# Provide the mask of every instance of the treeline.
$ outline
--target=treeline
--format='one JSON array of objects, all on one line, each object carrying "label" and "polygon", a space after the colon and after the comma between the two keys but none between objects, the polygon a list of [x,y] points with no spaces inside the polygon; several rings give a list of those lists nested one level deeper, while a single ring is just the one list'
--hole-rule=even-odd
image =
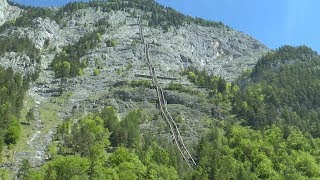
[{"label": "treeline", "polygon": [[204,70],[201,71],[193,67],[189,67],[189,68],[185,70],[183,74],[187,76],[190,81],[197,86],[201,88],[206,88],[209,92],[207,98],[208,99],[216,104],[226,103],[230,103],[238,92],[239,88],[237,84],[228,82],[221,77],[213,75],[210,75]]},{"label": "treeline", "polygon": [[11,4],[19,7],[25,10],[20,17],[13,21],[6,23],[0,27],[0,31],[5,29],[11,26],[25,26],[29,27],[34,26],[32,22],[35,18],[39,17],[44,18],[49,18],[57,22],[58,24],[63,25],[62,18],[72,14],[76,11],[82,9],[91,7],[92,8],[101,9],[103,12],[118,11],[118,10],[130,12],[134,17],[136,14],[136,12],[131,12],[131,9],[134,8],[149,12],[151,12],[152,16],[146,16],[142,17],[149,21],[149,26],[154,27],[161,27],[165,30],[172,26],[177,27],[186,24],[195,23],[203,26],[222,27],[226,26],[221,22],[214,22],[206,20],[199,18],[195,18],[188,16],[182,14],[171,8],[163,6],[157,3],[153,0],[132,0],[128,1],[122,0],[109,0],[107,1],[101,1],[79,2],[72,2],[67,4],[58,10],[54,10],[49,8],[42,8],[36,7],[26,6],[12,2],[10,2]]},{"label": "treeline", "polygon": [[287,68],[292,66],[303,65],[300,69],[304,70],[309,65],[314,64],[316,65],[319,58],[319,55],[314,51],[310,48],[306,46],[292,47],[294,46],[285,45],[272,52],[270,52],[265,55],[258,61],[253,70],[250,76],[251,79],[255,82],[257,82],[261,80],[266,80],[270,81],[271,78],[267,76],[272,73],[268,71],[280,72],[285,68]]},{"label": "treeline", "polygon": [[83,68],[87,67],[88,62],[84,61],[80,61],[80,58],[84,56],[87,52],[89,50],[93,48],[99,43],[102,41],[102,36],[105,32],[105,30],[101,28],[99,28],[99,29],[85,35],[78,40],[79,41],[74,44],[70,45],[64,47],[61,53],[55,55],[55,56],[50,66],[52,66],[51,67],[55,73],[55,77],[59,78],[66,77],[74,77],[83,73]]},{"label": "treeline", "polygon": [[320,56],[310,48],[303,46],[298,47],[284,46],[262,57],[250,74],[246,73],[236,83],[229,83],[221,78],[209,75],[205,72],[192,68],[187,69],[185,73],[191,82],[209,91],[208,99],[213,98],[214,102],[231,104],[231,108],[222,112],[228,119],[214,124],[209,133],[200,140],[197,150],[198,167],[191,177],[193,179],[315,179],[320,177],[320,142],[319,135],[320,124],[319,119],[320,115],[319,98]]},{"label": "treeline", "polygon": [[[5,145],[14,145],[18,141],[20,134],[20,123],[18,119],[20,116],[20,112],[22,108],[24,96],[28,89],[30,81],[37,79],[38,75],[38,70],[32,73],[27,74],[24,76],[18,73],[15,73],[11,67],[6,69],[0,66],[0,127],[1,125],[0,134],[0,151],[1,153]],[[17,37],[0,37],[0,56],[10,52],[17,52],[25,54],[29,56],[32,64],[40,63],[40,51],[36,48],[34,44],[29,38],[25,37]]]},{"label": "treeline", "polygon": [[240,118],[247,120],[247,125],[256,127],[268,125],[275,123],[285,125],[293,125],[298,127],[305,132],[309,132],[316,137],[320,137],[320,110],[320,86],[319,82],[320,72],[320,57],[310,48],[303,46],[298,47],[284,46],[273,52],[269,53],[260,59],[250,75],[239,80],[239,85],[242,86],[242,90],[236,97],[234,103],[234,112]]},{"label": "treeline", "polygon": [[42,18],[49,18],[57,21],[57,18],[55,18],[57,12],[49,8],[42,8],[38,7],[26,6],[18,3],[12,2],[14,1],[9,1],[9,5],[10,4],[14,6],[17,6],[22,9],[25,10],[20,13],[20,16],[10,21],[6,21],[5,23],[0,26],[0,32],[1,32],[12,27],[34,27],[35,25],[34,19],[41,17]]},{"label": "treeline", "polygon": [[14,144],[18,141],[20,134],[20,124],[18,119],[20,116],[20,112],[23,106],[23,102],[24,96],[29,86],[29,77],[22,78],[21,74],[16,73],[15,74],[11,68],[5,69],[0,66],[0,128],[0,151],[1,153],[5,145],[9,145]]},{"label": "treeline", "polygon": [[18,37],[14,36],[12,37],[0,37],[0,56],[8,52],[20,52],[25,54],[29,56],[33,64],[34,63],[39,63],[40,61],[40,53],[39,49],[37,49],[32,41],[27,37]]},{"label": "treeline", "polygon": [[112,107],[106,107],[102,112],[89,115],[78,122],[74,124],[70,120],[66,120],[63,124],[58,127],[58,131],[56,135],[56,140],[49,149],[51,156],[50,161],[46,163],[39,169],[32,169],[29,163],[26,160],[18,172],[18,177],[22,179],[112,179],[178,179],[178,175],[176,169],[177,163],[176,158],[171,158],[172,154],[157,143],[152,140],[143,139],[138,125],[143,121],[143,116],[141,110],[134,110],[130,112],[120,121],[116,110]]},{"label": "treeline", "polygon": [[236,124],[232,125],[227,123],[218,124],[213,126],[209,133],[202,138],[198,144],[197,152],[198,164],[197,170],[191,175],[191,179],[241,179],[245,180],[250,179],[315,179],[320,178],[320,138],[314,139],[309,134],[305,134],[295,127],[288,126],[284,129],[275,125],[261,130],[254,130],[249,127],[242,126]]},{"label": "treeline", "polygon": [[207,99],[216,104],[229,104],[231,107],[227,114],[235,115],[239,120],[243,120],[243,125],[251,126],[255,128],[262,128],[274,124],[278,124],[283,126],[290,125],[298,127],[301,131],[310,133],[315,137],[320,137],[320,112],[320,90],[319,78],[320,76],[320,58],[316,52],[305,46],[296,47],[288,46],[284,46],[276,50],[267,54],[260,59],[250,74],[245,74],[234,83],[230,83],[219,77],[213,76],[204,71],[200,71],[194,68],[187,69],[185,73],[191,82],[198,86],[208,89],[209,91]]},{"label": "treeline", "polygon": [[305,134],[295,127],[289,125],[285,128],[275,125],[260,130],[256,130],[228,121],[215,122],[197,144],[195,153],[198,165],[193,170],[182,166],[183,161],[179,160],[179,152],[155,142],[148,134],[142,135],[139,129],[139,125],[144,119],[141,110],[132,110],[120,121],[116,110],[112,107],[107,107],[99,113],[89,115],[74,124],[68,120],[58,127],[58,131],[56,135],[56,141],[48,148],[52,158],[39,169],[34,169],[25,161],[17,176],[23,179],[128,179],[254,179],[315,179],[320,177],[320,150],[320,138],[311,138],[310,134]]},{"label": "treeline", "polygon": [[[291,47],[285,46],[261,59],[249,77],[244,77],[235,83],[230,83],[219,77],[210,75],[205,71],[200,71],[194,68],[189,68],[185,72],[189,80],[199,87],[205,88],[209,91],[207,99],[214,99],[214,102],[220,105],[231,104],[231,109],[223,109],[222,115],[229,118],[218,123],[214,121],[210,131],[198,142],[197,152],[198,167],[189,178],[194,179],[315,179],[320,177],[320,168],[319,109],[319,70],[320,60],[316,53],[305,47]],[[277,69],[271,63],[276,64],[281,68]],[[260,73],[259,82],[257,77],[255,73]],[[256,68],[260,68],[258,72]]]}]

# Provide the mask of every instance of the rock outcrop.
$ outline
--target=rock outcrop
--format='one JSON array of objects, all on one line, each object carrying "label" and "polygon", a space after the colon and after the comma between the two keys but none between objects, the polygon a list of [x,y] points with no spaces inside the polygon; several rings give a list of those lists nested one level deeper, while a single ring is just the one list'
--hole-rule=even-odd
[{"label": "rock outcrop", "polygon": [[5,22],[13,19],[19,16],[19,15],[21,11],[21,9],[17,7],[13,6],[10,5],[7,1],[8,0],[0,0],[0,25],[1,25]]}]

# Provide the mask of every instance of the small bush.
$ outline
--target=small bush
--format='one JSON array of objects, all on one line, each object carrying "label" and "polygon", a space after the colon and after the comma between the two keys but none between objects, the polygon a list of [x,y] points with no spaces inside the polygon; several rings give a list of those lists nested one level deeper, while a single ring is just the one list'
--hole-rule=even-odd
[{"label": "small bush", "polygon": [[175,91],[187,93],[193,95],[197,95],[199,92],[197,90],[193,90],[191,87],[187,87],[179,83],[176,83],[172,82],[165,88],[172,91]]},{"label": "small bush", "polygon": [[109,41],[108,39],[106,43],[107,47],[114,47],[118,44],[117,40],[113,39],[109,39]]},{"label": "small bush", "polygon": [[140,87],[141,86],[149,88],[151,87],[151,84],[149,80],[139,80],[135,81],[131,81],[130,85],[133,87]]},{"label": "small bush", "polygon": [[96,76],[98,76],[100,74],[100,70],[96,68],[93,70],[93,75]]}]

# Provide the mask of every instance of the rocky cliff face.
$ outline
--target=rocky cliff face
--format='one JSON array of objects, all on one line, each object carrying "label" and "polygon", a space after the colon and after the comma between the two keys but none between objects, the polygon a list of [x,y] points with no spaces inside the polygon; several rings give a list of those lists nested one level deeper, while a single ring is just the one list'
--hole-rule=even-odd
[{"label": "rocky cliff face", "polygon": [[13,6],[12,6],[8,4],[7,0],[0,0],[0,25],[1,25],[5,22],[9,20],[11,20],[15,18],[16,17],[18,17],[21,11],[22,10],[17,7]]},{"label": "rocky cliff face", "polygon": [[[143,46],[140,41],[136,14],[149,15],[153,13],[130,8],[125,11],[104,11],[100,8],[87,7],[64,15],[58,21],[48,17],[36,17],[31,19],[31,25],[9,26],[0,32],[0,37],[9,37],[14,36],[30,38],[41,53],[41,60],[37,67],[41,67],[38,80],[31,85],[24,108],[29,109],[33,108],[37,118],[30,127],[29,132],[18,147],[27,147],[27,149],[17,149],[14,158],[16,164],[26,157],[35,165],[40,165],[47,156],[45,151],[52,138],[55,128],[64,118],[76,115],[80,116],[90,111],[102,108],[107,105],[112,105],[122,114],[134,108],[142,108],[151,113],[157,113],[154,97],[155,93],[153,89],[134,88],[126,86],[131,80],[144,79],[143,75],[150,75],[143,57]],[[223,26],[207,27],[192,23],[176,27],[169,27],[168,31],[148,26],[148,21],[144,18],[143,23],[146,41],[150,43],[150,58],[155,68],[157,75],[164,77],[171,77],[171,79],[161,78],[160,82],[164,88],[170,82],[180,83],[194,88],[185,76],[181,76],[181,72],[190,65],[199,69],[205,69],[209,72],[221,76],[230,81],[234,80],[245,70],[254,66],[260,56],[269,51],[267,47],[251,37],[245,34]],[[101,40],[97,45],[86,53],[80,60],[88,60],[88,66],[83,70],[83,75],[75,78],[55,79],[50,64],[56,54],[61,52],[62,48],[67,45],[71,45],[78,41],[84,35],[97,29],[100,21],[104,23],[99,27],[105,29],[106,33],[102,35]],[[170,101],[169,109],[176,116],[180,115],[184,117],[184,122],[187,129],[184,134],[187,142],[191,142],[196,138],[200,137],[202,130],[205,126],[205,119],[211,116],[211,110],[214,106],[205,102],[204,96],[200,96],[168,91],[166,93]],[[25,54],[11,52],[0,56],[0,66],[11,67],[15,70],[24,73],[35,67],[22,66],[24,59],[30,61],[30,57]],[[5,0],[0,0],[0,24],[17,16],[21,10],[19,8],[10,6]],[[152,121],[143,125],[142,129],[157,131],[159,121]],[[100,74],[93,76],[93,68],[101,67]],[[117,44],[113,47],[107,44],[110,39],[114,40]],[[58,12],[58,9],[52,9],[52,12]],[[170,137],[165,133],[161,133],[165,137]]]},{"label": "rocky cliff face", "polygon": [[[146,39],[152,46],[152,57],[156,59],[156,66],[162,74],[170,75],[168,71],[177,76],[182,69],[189,66],[193,66],[201,69],[205,69],[211,73],[222,76],[230,82],[240,75],[242,71],[252,67],[260,56],[268,51],[268,48],[256,40],[245,34],[225,27],[205,27],[194,24],[187,25],[180,27],[170,27],[167,33],[160,29],[148,27],[147,21],[144,20]],[[27,36],[35,42],[37,48],[42,48],[45,40],[49,40],[51,47],[61,48],[66,45],[76,42],[80,37],[97,28],[94,26],[100,19],[105,19],[107,23],[111,24],[107,32],[104,36],[104,39],[112,38],[117,40],[120,44],[115,48],[110,48],[111,52],[105,53],[107,48],[102,47],[92,50],[91,57],[103,52],[104,55],[112,57],[112,61],[116,64],[121,64],[128,63],[129,58],[136,65],[142,64],[139,62],[140,55],[134,53],[138,50],[136,44],[138,30],[136,26],[137,18],[131,16],[129,12],[120,11],[104,12],[99,9],[93,8],[87,8],[78,10],[72,14],[62,18],[63,23],[63,27],[53,20],[48,18],[37,18],[33,19],[33,27],[20,27],[8,29],[1,34],[4,36],[11,36],[15,35],[22,36]],[[20,12],[19,8],[10,6],[5,0],[0,0],[0,24],[16,16]],[[142,15],[149,12],[141,12]]]}]

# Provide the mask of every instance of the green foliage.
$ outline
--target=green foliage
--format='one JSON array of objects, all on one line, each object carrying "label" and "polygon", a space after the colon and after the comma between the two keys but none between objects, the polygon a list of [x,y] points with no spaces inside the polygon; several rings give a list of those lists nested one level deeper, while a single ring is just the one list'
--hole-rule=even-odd
[{"label": "green foliage", "polygon": [[139,124],[143,121],[142,120],[141,110],[133,110],[128,113],[121,121],[119,121],[118,116],[114,108],[110,106],[108,106],[102,111],[100,115],[104,121],[104,123],[105,127],[109,129],[111,133],[110,139],[113,147],[120,146],[124,146],[130,148],[136,148],[141,146],[141,133],[139,128]]},{"label": "green foliage", "polygon": [[233,99],[235,95],[239,90],[239,88],[236,84],[227,82],[227,81],[220,77],[214,76],[215,75],[210,75],[204,70],[200,71],[194,68],[190,67],[183,73],[185,74],[192,83],[198,86],[205,88],[209,90],[209,94],[208,99],[212,98],[212,102],[216,104],[227,103],[225,102],[229,103],[234,100]]},{"label": "green foliage", "polygon": [[134,111],[130,111],[124,119],[120,122],[119,137],[120,144],[125,146],[128,147],[136,148],[140,147],[141,143],[141,134],[140,130],[139,125],[142,121],[142,119],[141,110],[132,110]]},{"label": "green foliage", "polygon": [[37,62],[38,64],[40,61],[40,53],[39,49],[37,49],[32,41],[27,37],[18,37],[14,36],[12,37],[0,37],[0,55],[2,55],[8,52],[20,52],[25,54],[29,56],[32,62],[33,63]]},{"label": "green foliage", "polygon": [[30,124],[30,122],[35,120],[34,109],[35,108],[33,108],[29,109],[29,110],[25,118],[26,118],[27,123]]},{"label": "green foliage", "polygon": [[18,141],[20,134],[21,131],[20,126],[18,119],[14,116],[13,116],[9,119],[9,123],[8,127],[5,131],[5,133],[4,140],[6,144],[16,144],[17,140]]},{"label": "green foliage", "polygon": [[249,125],[260,126],[264,125],[263,123],[267,121],[268,121],[269,115],[264,111],[266,107],[265,100],[265,96],[263,92],[262,91],[262,87],[260,84],[256,84],[249,87],[246,91],[239,93],[236,97],[233,105],[234,107],[234,111],[238,116],[238,117],[247,119]]},{"label": "green foliage", "polygon": [[169,90],[181,91],[183,89],[183,85],[178,83],[175,83],[171,82],[168,87]]},{"label": "green foliage", "polygon": [[175,168],[171,166],[170,157],[169,153],[157,143],[156,142],[152,142],[150,146],[148,146],[143,155],[144,158],[143,161],[147,166],[147,179],[179,179],[176,172]]},{"label": "green foliage", "polygon": [[151,88],[151,82],[148,80],[134,80],[130,82],[130,85],[133,87],[140,87],[143,86],[141,87]]},{"label": "green foliage", "polygon": [[104,128],[104,123],[102,119],[98,116],[89,116],[83,119],[82,119],[76,124],[71,128],[71,133],[66,144],[68,146],[67,147],[71,148],[74,153],[82,155],[80,156],[85,156],[87,157],[92,156],[97,145],[99,145],[103,148],[108,147],[110,143],[109,140],[109,133],[108,129]]},{"label": "green foliage", "polygon": [[102,110],[100,114],[101,117],[104,121],[104,127],[108,128],[111,134],[110,133],[110,137],[111,145],[114,147],[118,146],[119,142],[120,144],[119,140],[118,135],[120,127],[120,124],[117,112],[116,111],[113,106],[108,106]]},{"label": "green foliage", "polygon": [[[178,179],[177,171],[173,168],[169,153],[154,141],[151,146],[147,145],[141,148],[141,134],[139,130],[139,126],[142,116],[140,110],[134,110],[130,112],[120,122],[116,111],[113,107],[108,106],[99,113],[91,114],[72,125],[71,121],[67,120],[61,125],[58,128],[57,140],[59,141],[58,146],[52,145],[60,149],[56,155],[51,157],[50,161],[45,163],[40,169],[34,170],[26,167],[21,168],[21,175],[22,179],[73,179]],[[113,143],[118,145],[113,147],[114,151],[107,152],[109,141],[114,141],[109,136],[109,131],[106,127],[110,128],[111,136],[115,133],[114,139],[118,138],[117,143]]]},{"label": "green foliage", "polygon": [[117,40],[113,39],[110,39],[106,41],[107,48],[108,47],[114,47],[118,44]]},{"label": "green foliage", "polygon": [[9,171],[7,169],[1,168],[0,171],[0,179],[3,180],[9,180]]},{"label": "green foliage", "polygon": [[101,43],[102,41],[102,35],[98,32],[97,31],[96,36],[97,42]]},{"label": "green foliage", "polygon": [[5,69],[0,66],[0,127],[1,125],[0,132],[0,150],[2,150],[4,145],[15,144],[19,138],[20,132],[20,124],[17,118],[20,116],[20,111],[23,105],[23,99],[26,92],[28,90],[30,78],[27,76],[23,77],[19,74],[15,74],[11,68]]},{"label": "green foliage", "polygon": [[[199,165],[200,166],[194,176],[200,176],[199,173],[208,177],[208,179],[291,179],[295,178],[306,179],[319,178],[320,176],[319,153],[318,148],[320,144],[315,144],[316,139],[311,138],[304,135],[297,128],[292,128],[286,132],[277,126],[273,126],[264,130],[253,130],[247,127],[235,125],[230,126],[214,127],[199,143],[198,147]],[[288,137],[283,136],[288,132]]]},{"label": "green foliage", "polygon": [[[302,46],[296,47],[285,45],[276,50],[265,55],[260,59],[250,75],[252,79],[256,82],[263,78],[265,80],[269,80],[272,78],[268,76],[270,70],[277,72],[281,71],[282,70],[287,70],[285,69],[289,67],[282,67],[285,66],[290,66],[291,63],[293,66],[300,65],[307,65],[311,63],[317,63],[313,61],[315,61],[319,58],[318,54],[310,48],[306,46]],[[303,68],[305,67],[300,67]]]},{"label": "green foliage", "polygon": [[50,145],[49,146],[47,150],[48,151],[48,155],[52,158],[53,158],[57,157],[58,151],[58,144],[55,142],[54,142]]},{"label": "green foliage", "polygon": [[111,24],[109,23],[107,18],[103,18],[99,19],[96,23],[95,26],[101,27],[104,26],[108,28],[109,27],[111,27]]},{"label": "green foliage", "polygon": [[[1,125],[0,134],[0,150],[2,150],[4,145],[15,144],[19,138],[20,134],[20,124],[17,118],[20,116],[20,110],[22,109],[24,96],[29,87],[29,81],[37,79],[37,72],[33,74],[28,74],[22,78],[21,74],[13,72],[12,68],[5,69],[0,66],[0,127]],[[34,43],[28,38],[19,38],[14,36],[12,37],[0,37],[0,55],[10,52],[15,52],[27,54],[31,59],[31,64],[39,63],[40,59],[40,54],[39,50],[35,47]]]},{"label": "green foliage", "polygon": [[14,20],[5,22],[1,27],[0,25],[0,32],[11,27],[34,27],[35,25],[34,19],[39,18],[37,17],[48,18],[54,18],[55,13],[54,12],[52,9],[46,8],[40,8],[28,6],[26,6],[14,3],[15,6],[19,6],[24,9],[26,10],[24,11],[22,11],[20,16]]},{"label": "green foliage", "polygon": [[237,85],[229,83],[220,78],[206,75],[208,73],[188,69],[185,73],[194,84],[210,90],[209,97],[213,96],[218,105],[224,101],[231,103],[232,111],[224,113],[234,114],[240,120],[242,125],[248,125],[253,127],[257,130],[238,125],[228,125],[213,128],[199,143],[198,149],[199,165],[197,170],[190,175],[194,179],[310,179],[319,179],[319,140],[312,137],[319,137],[319,103],[318,99],[320,58],[317,53],[304,46],[300,47],[285,46],[261,58],[251,73],[238,80]]},{"label": "green foliage", "polygon": [[43,179],[53,180],[56,179],[89,179],[89,177],[87,174],[88,171],[90,166],[90,163],[88,159],[77,156],[67,156],[63,157],[59,157],[48,163],[43,167],[43,171],[44,171],[43,175]]},{"label": "green foliage", "polygon": [[68,77],[74,77],[82,74],[82,69],[88,66],[86,61],[80,61],[80,58],[84,56],[87,52],[89,50],[96,46],[101,40],[101,34],[104,34],[105,31],[103,29],[99,29],[97,30],[92,32],[85,35],[79,39],[79,41],[72,45],[69,45],[63,48],[62,52],[56,55],[53,60],[51,64],[51,66],[54,71],[57,78]]},{"label": "green foliage", "polygon": [[125,69],[127,72],[130,71],[133,67],[132,63],[128,63],[128,64]]},{"label": "green foliage", "polygon": [[104,109],[98,114],[94,115],[90,115],[80,121],[72,126],[70,120],[65,121],[63,124],[58,127],[58,134],[57,136],[60,140],[59,150],[60,154],[70,154],[71,151],[73,154],[77,154],[88,157],[92,157],[94,153],[97,153],[99,148],[101,149],[109,147],[110,143],[114,147],[122,146],[130,148],[137,148],[141,146],[141,142],[142,138],[139,126],[142,120],[141,110],[136,110],[130,111],[120,122],[117,113],[113,107],[109,106]]},{"label": "green foliage", "polygon": [[144,165],[135,154],[131,153],[126,149],[121,147],[119,147],[108,159],[107,163],[117,172],[119,179],[143,179],[144,175],[146,172],[146,168]]},{"label": "green foliage", "polygon": [[195,95],[196,94],[200,93],[199,92],[194,90],[190,87],[187,87],[179,83],[170,82],[168,86],[167,85],[166,89],[174,91],[182,92]]},{"label": "green foliage", "polygon": [[320,87],[319,80],[320,72],[318,67],[320,66],[320,58],[317,54],[309,48],[304,46],[297,47],[283,46],[275,51],[267,54],[260,59],[250,75],[238,81],[239,86],[242,86],[242,90],[236,96],[234,104],[234,111],[238,117],[247,120],[247,125],[259,127],[276,123],[284,125],[292,125],[297,126],[303,131],[310,132],[313,136],[320,137],[319,131],[320,125],[319,119],[320,115],[320,93],[319,89]]},{"label": "green foliage", "polygon": [[24,175],[22,179],[25,180],[44,180],[43,173],[42,173],[37,170],[31,170],[25,177]]},{"label": "green foliage", "polygon": [[96,68],[94,68],[93,73],[94,76],[98,76],[100,74],[100,70]]},{"label": "green foliage", "polygon": [[18,172],[17,177],[23,179],[27,179],[27,178],[29,174],[31,169],[31,165],[29,161],[28,160],[24,160],[23,159],[22,164]]},{"label": "green foliage", "polygon": [[95,65],[97,69],[103,69],[103,64],[100,60],[96,59],[95,60]]}]

